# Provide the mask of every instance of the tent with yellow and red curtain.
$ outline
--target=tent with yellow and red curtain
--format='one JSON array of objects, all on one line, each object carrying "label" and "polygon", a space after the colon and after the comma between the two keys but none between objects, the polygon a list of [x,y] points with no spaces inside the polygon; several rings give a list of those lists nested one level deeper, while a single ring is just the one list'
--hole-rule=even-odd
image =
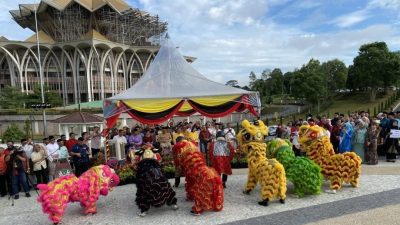
[{"label": "tent with yellow and red curtain", "polygon": [[105,100],[103,104],[103,113],[109,127],[113,127],[116,123],[121,113],[126,112],[133,118],[138,121],[145,124],[159,124],[164,122],[171,118],[175,115],[180,116],[188,116],[197,113],[207,117],[214,118],[223,117],[234,112],[248,111],[257,117],[261,106],[258,92],[249,91],[221,84],[208,79],[197,71],[188,63],[169,39],[166,39],[160,49],[154,60],[148,69],[138,81],[129,89]]}]

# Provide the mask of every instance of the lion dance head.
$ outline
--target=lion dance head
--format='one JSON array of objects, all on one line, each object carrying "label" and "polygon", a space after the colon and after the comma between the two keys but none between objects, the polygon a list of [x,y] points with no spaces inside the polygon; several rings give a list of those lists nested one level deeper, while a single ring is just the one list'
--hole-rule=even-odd
[{"label": "lion dance head", "polygon": [[242,125],[243,129],[237,134],[239,144],[241,147],[241,151],[245,151],[242,153],[247,153],[248,151],[248,147],[247,147],[250,143],[254,145],[255,143],[265,145],[265,138],[268,134],[268,127],[260,120],[254,121],[252,125],[248,120],[244,120],[242,121]]},{"label": "lion dance head", "polygon": [[302,125],[299,130],[299,138],[298,140],[301,145],[307,145],[312,142],[326,135],[323,128],[317,125],[311,125],[313,126],[307,125]]},{"label": "lion dance head", "polygon": [[105,165],[101,165],[92,168],[95,173],[96,173],[99,180],[100,187],[100,194],[105,196],[106,194],[107,196],[109,189],[110,191],[118,185],[120,181],[118,176],[113,169]]}]

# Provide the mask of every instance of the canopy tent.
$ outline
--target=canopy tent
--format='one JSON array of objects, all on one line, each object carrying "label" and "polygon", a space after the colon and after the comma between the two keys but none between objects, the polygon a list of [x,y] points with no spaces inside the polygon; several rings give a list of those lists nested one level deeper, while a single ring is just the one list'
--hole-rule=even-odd
[{"label": "canopy tent", "polygon": [[122,112],[127,112],[131,117],[144,124],[158,124],[166,121],[175,115],[182,116],[189,116],[197,112],[205,116],[212,118],[216,118],[225,116],[235,111],[240,112],[246,110],[257,116],[260,108],[260,101],[258,93],[228,86],[212,81],[208,79],[197,71],[188,63],[169,39],[167,38],[164,42],[154,60],[148,69],[135,85],[123,92],[105,100],[103,103],[103,113],[109,127],[113,127]]}]

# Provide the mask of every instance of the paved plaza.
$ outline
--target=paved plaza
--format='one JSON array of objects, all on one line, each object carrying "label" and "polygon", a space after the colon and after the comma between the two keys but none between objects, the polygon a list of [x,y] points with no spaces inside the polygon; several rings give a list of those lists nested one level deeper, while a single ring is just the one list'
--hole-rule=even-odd
[{"label": "paved plaza", "polygon": [[[135,201],[136,188],[134,184],[117,187],[108,197],[101,197],[98,203],[98,213],[94,215],[84,216],[78,203],[70,204],[63,219],[63,224],[85,225],[96,224],[106,225],[117,224],[172,224],[176,225],[185,224],[242,224],[372,224],[400,224],[398,214],[400,207],[400,162],[390,163],[380,161],[380,165],[374,166],[364,165],[360,188],[355,188],[345,185],[336,195],[325,193],[315,196],[309,196],[299,199],[292,195],[293,186],[289,183],[286,204],[282,205],[277,201],[272,201],[268,207],[263,207],[256,204],[260,199],[259,187],[249,196],[242,194],[242,188],[246,181],[247,168],[234,170],[234,175],[228,178],[228,186],[225,192],[225,201],[224,210],[220,212],[207,212],[200,216],[194,217],[189,214],[192,203],[185,200],[185,193],[183,185],[176,189],[178,200],[179,208],[176,212],[166,206],[158,209],[152,208],[146,217],[142,218],[136,215],[138,211]],[[0,198],[0,224],[36,225],[51,224],[46,215],[41,213],[41,207],[36,201],[36,193],[31,194],[35,197],[29,198],[22,197],[15,201],[15,206],[11,207],[11,202],[6,198]],[[324,182],[323,190],[327,190],[329,186],[328,182]]]}]

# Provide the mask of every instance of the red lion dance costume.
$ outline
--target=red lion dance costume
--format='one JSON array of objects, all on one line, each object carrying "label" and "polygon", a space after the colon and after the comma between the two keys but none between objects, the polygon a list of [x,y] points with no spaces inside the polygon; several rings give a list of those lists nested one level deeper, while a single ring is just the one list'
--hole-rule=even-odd
[{"label": "red lion dance costume", "polygon": [[58,178],[48,184],[39,184],[38,187],[41,191],[38,200],[42,205],[43,212],[49,214],[49,219],[55,224],[60,223],[68,202],[79,202],[84,209],[85,214],[96,214],[96,203],[100,195],[107,195],[109,190],[118,185],[119,181],[119,177],[106,165],[93,167],[84,173],[78,178],[74,175],[69,175]]},{"label": "red lion dance costume", "polygon": [[206,165],[204,157],[200,151],[199,153],[197,146],[190,142],[186,141],[182,141],[173,146],[179,153],[178,157],[180,165],[185,173],[187,198],[189,200],[194,200],[194,205],[191,211],[191,215],[199,215],[204,211],[209,210],[220,211],[223,207],[224,195],[221,177],[219,175],[216,170]]}]

